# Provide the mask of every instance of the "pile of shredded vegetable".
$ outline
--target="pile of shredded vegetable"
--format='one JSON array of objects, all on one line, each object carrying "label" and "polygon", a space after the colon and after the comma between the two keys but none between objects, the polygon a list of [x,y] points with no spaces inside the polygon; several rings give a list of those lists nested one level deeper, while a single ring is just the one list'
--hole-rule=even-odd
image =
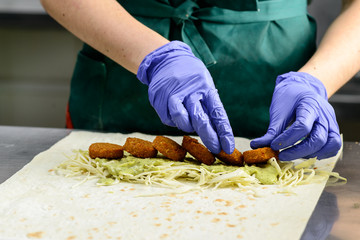
[{"label": "pile of shredded vegetable", "polygon": [[[340,180],[347,181],[337,173],[319,170],[313,168],[316,161],[315,158],[307,160],[295,166],[293,162],[280,162],[273,158],[269,160],[267,164],[238,167],[239,166],[228,166],[217,160],[214,165],[208,166],[204,164],[197,163],[189,154],[183,162],[172,161],[161,157],[148,159],[139,159],[125,153],[124,157],[120,160],[92,159],[89,156],[88,151],[76,150],[73,155],[67,156],[66,160],[56,167],[56,173],[69,177],[76,177],[80,179],[79,185],[90,179],[98,179],[97,185],[111,185],[116,184],[122,181],[172,188],[176,188],[188,186],[193,189],[197,189],[231,187],[240,187],[255,185],[264,185],[295,186],[325,180],[329,178],[334,178],[332,182]],[[190,182],[194,183],[189,185]]]}]

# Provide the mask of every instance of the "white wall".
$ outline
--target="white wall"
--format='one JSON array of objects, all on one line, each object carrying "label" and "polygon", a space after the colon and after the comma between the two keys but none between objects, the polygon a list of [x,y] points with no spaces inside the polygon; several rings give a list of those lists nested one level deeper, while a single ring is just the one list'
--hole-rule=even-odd
[{"label": "white wall", "polygon": [[56,27],[39,27],[26,24],[26,26],[0,26],[0,125],[40,126],[45,127],[65,127],[65,112],[69,91],[69,85],[77,53],[82,44],[79,40],[63,29]]}]

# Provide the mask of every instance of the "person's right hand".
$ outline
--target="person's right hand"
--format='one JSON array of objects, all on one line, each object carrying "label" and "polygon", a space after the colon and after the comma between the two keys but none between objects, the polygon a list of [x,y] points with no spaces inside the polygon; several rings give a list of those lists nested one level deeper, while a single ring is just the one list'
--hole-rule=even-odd
[{"label": "person's right hand", "polygon": [[334,110],[328,101],[327,94],[325,87],[321,81],[315,77],[305,72],[290,72],[277,77],[276,84],[270,108],[270,123],[267,133],[262,137],[252,140],[250,144],[252,148],[256,148],[269,146],[274,150],[282,150],[279,154],[280,161],[288,161],[300,158],[312,158],[323,159],[335,156],[341,147],[341,138]]},{"label": "person's right hand", "polygon": [[220,99],[211,76],[209,72],[201,60],[194,56],[189,46],[182,42],[178,41],[172,41],[147,55],[139,66],[137,77],[143,83],[149,86],[148,91],[150,103],[154,108],[164,124],[178,128],[183,131],[188,132],[196,131],[207,148],[212,152],[216,154],[223,150],[230,155],[234,151],[235,143],[233,133],[226,112]]}]

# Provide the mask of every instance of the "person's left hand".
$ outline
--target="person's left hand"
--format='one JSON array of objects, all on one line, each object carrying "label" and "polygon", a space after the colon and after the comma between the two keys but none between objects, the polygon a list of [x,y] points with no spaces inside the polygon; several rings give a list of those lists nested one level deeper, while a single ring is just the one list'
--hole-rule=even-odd
[{"label": "person's left hand", "polygon": [[[327,95],[326,90],[322,82],[308,73],[300,72],[292,72],[278,76],[270,109],[270,124],[266,134],[260,138],[254,139],[251,143],[251,148],[256,148],[269,146],[274,150],[286,149],[280,152],[279,157],[280,160],[287,161],[299,158],[308,158],[315,157],[322,159],[336,155],[341,146],[341,139],[338,125],[336,119],[334,110],[327,100]],[[298,141],[302,141],[295,145]]]}]

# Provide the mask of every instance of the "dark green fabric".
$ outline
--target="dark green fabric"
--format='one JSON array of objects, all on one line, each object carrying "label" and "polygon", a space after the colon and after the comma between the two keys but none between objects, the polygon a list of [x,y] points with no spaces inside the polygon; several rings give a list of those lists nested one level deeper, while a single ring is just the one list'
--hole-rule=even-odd
[{"label": "dark green fabric", "polygon": [[[237,0],[243,4],[236,5],[234,0],[225,6],[225,1],[218,5],[212,0],[194,1],[172,0],[174,1],[157,0],[120,0],[121,4],[140,21],[170,40],[180,40],[190,45],[193,51],[207,66],[212,76],[230,120],[235,135],[252,138],[263,135],[266,131],[269,119],[269,108],[276,78],[279,74],[298,70],[311,56],[315,49],[315,22],[306,14],[306,0],[275,0],[259,1],[251,0],[245,1]],[[69,107],[72,120],[75,128],[109,131],[131,132],[138,131],[153,134],[184,134],[175,128],[168,127],[162,124],[155,111],[148,102],[147,87],[137,80],[136,76],[85,44],[79,55],[72,81]]]}]

